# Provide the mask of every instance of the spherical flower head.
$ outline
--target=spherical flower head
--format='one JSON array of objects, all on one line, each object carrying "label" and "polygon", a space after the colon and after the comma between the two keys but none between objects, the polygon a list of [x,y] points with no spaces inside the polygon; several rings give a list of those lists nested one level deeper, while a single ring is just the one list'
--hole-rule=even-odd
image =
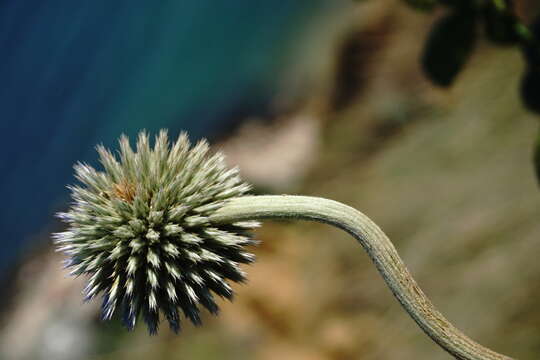
[{"label": "spherical flower head", "polygon": [[209,222],[209,216],[223,205],[228,199],[244,195],[251,187],[238,176],[238,169],[228,169],[221,154],[208,155],[208,143],[202,140],[192,148],[185,132],[170,147],[166,131],[162,130],[156,138],[152,149],[146,132],[139,133],[135,151],[131,148],[127,137],[122,136],[119,141],[120,150],[117,157],[102,146],[97,147],[104,170],[99,172],[87,164],[75,164],[76,177],[82,185],[70,186],[73,202],[68,212],[58,214],[69,226],[68,230],[53,235],[58,249],[69,256],[66,266],[72,269],[71,275],[88,275],[89,279],[84,291],[87,300],[99,294],[103,296],[102,319],[109,319],[119,312],[127,329],[133,329],[138,318],[143,317],[151,334],[157,333],[161,313],[168,321],[172,330],[178,332],[180,328],[180,312],[198,326],[200,322],[200,305],[215,314],[219,311],[213,295],[232,300],[233,292],[228,281],[241,282],[246,278],[239,264],[253,262],[254,256],[243,249],[254,242],[246,231],[258,225],[255,221],[216,225]]}]

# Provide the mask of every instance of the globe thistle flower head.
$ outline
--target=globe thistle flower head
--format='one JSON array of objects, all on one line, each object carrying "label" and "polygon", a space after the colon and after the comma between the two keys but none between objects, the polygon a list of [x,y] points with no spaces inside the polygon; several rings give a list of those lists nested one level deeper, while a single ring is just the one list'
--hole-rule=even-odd
[{"label": "globe thistle flower head", "polygon": [[179,332],[181,312],[196,325],[200,324],[200,306],[215,314],[219,311],[214,295],[231,300],[234,294],[228,282],[243,282],[246,276],[238,265],[252,262],[255,258],[243,248],[254,243],[247,231],[258,226],[257,222],[241,222],[223,225],[210,224],[208,217],[229,199],[243,195],[251,188],[238,176],[238,169],[228,169],[221,153],[210,155],[207,141],[201,141],[192,147],[186,134],[182,133],[176,142],[169,144],[166,131],[162,130],[156,137],[154,147],[150,146],[149,136],[144,132],[139,133],[136,149],[132,149],[126,135],[120,138],[118,156],[101,146],[97,147],[103,172],[82,163],[75,164],[75,174],[81,185],[70,186],[73,202],[69,210],[57,215],[70,225],[66,231],[53,235],[58,250],[64,252],[69,257],[66,263],[72,275],[87,275],[89,279],[84,291],[87,301],[100,294],[103,298],[102,319],[111,319],[114,314],[120,314],[126,327],[133,330],[138,318],[143,317],[151,334],[156,334],[161,315],[165,317],[173,331]]}]

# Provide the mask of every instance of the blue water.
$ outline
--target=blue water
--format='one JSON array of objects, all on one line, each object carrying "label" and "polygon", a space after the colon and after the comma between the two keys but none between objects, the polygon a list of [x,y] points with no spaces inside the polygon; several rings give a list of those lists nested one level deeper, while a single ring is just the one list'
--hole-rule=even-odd
[{"label": "blue water", "polygon": [[233,119],[230,114],[261,110],[276,90],[277,82],[297,35],[313,15],[325,8],[332,0],[235,1],[220,0],[144,1],[2,0],[0,4],[0,196],[2,203],[0,213],[0,272],[10,265],[32,241],[46,241],[46,237],[39,233],[60,226],[53,222],[53,212],[66,208],[68,199],[65,185],[73,182],[72,165],[78,160],[95,163],[94,145],[99,142],[112,147],[122,131],[132,136],[143,128],[153,131],[166,126],[173,135],[186,128],[194,138],[214,135],[228,127]]}]

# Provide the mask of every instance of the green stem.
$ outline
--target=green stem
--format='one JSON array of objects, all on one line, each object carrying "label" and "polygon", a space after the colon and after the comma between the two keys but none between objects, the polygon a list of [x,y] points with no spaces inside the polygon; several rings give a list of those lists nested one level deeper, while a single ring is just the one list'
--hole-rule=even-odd
[{"label": "green stem", "polygon": [[366,216],[355,209],[338,202],[321,198],[283,195],[281,196],[250,196],[235,198],[229,201],[209,219],[214,223],[229,223],[246,220],[283,219],[311,220],[329,224],[344,230],[357,239],[367,252],[390,289],[403,307],[422,329],[431,338],[445,350],[458,359],[469,360],[510,360],[511,358],[497,353],[473,341],[451,324],[435,307],[419,287],[407,269],[390,240],[379,227]]},{"label": "green stem", "polygon": [[520,39],[522,44],[529,44],[533,42],[534,40],[534,36],[529,28],[518,19],[518,21],[515,26],[515,30],[518,35],[519,39]]},{"label": "green stem", "polygon": [[501,12],[505,11],[507,7],[506,4],[507,3],[503,0],[493,0],[493,3],[497,10]]}]

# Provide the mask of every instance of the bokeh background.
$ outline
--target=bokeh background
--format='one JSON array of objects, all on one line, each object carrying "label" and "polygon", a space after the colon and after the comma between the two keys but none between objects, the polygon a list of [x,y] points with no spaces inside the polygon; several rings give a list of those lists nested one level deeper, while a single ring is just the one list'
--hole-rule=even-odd
[{"label": "bokeh background", "polygon": [[[112,148],[121,132],[133,137],[139,130],[167,128],[172,136],[186,129],[194,140],[206,136],[255,187],[256,192],[316,195],[342,201],[365,212],[387,232],[425,292],[448,318],[472,338],[505,354],[525,359],[540,355],[540,261],[540,193],[534,173],[532,151],[537,135],[539,117],[523,108],[518,90],[524,67],[523,55],[514,47],[497,47],[481,38],[467,65],[450,88],[440,89],[430,83],[422,73],[418,58],[430,27],[442,12],[420,13],[398,0],[168,1],[52,1],[8,0],[0,2],[0,196],[3,200],[0,219],[0,359],[209,359],[331,359],[451,359],[425,336],[399,306],[357,243],[344,233],[323,225],[308,223],[267,223],[255,234],[263,243],[254,249],[259,261],[248,268],[249,284],[236,287],[236,302],[221,304],[222,314],[216,318],[206,314],[203,327],[185,326],[179,337],[163,326],[158,336],[148,336],[143,326],[128,334],[117,322],[100,322],[98,301],[83,305],[81,291],[85,280],[69,278],[51,244],[50,233],[64,228],[52,215],[70,204],[65,185],[73,182],[72,165],[79,160],[97,165],[94,147],[98,142]],[[517,2],[524,21],[531,21],[539,6],[534,0]]]}]

